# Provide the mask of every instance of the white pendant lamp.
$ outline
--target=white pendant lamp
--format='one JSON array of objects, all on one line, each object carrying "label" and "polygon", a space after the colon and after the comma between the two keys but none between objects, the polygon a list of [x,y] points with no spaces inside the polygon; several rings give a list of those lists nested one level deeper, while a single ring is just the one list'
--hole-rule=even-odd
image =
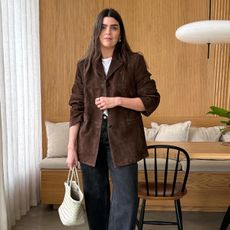
[{"label": "white pendant lamp", "polygon": [[218,43],[230,43],[230,20],[205,20],[203,21],[198,21],[183,25],[177,29],[175,34],[177,38],[178,39],[184,42],[189,43],[197,44]]}]

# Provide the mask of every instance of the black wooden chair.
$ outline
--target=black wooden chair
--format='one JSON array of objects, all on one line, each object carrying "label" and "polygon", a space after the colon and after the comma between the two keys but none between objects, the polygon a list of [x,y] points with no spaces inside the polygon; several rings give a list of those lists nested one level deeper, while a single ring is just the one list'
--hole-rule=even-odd
[{"label": "black wooden chair", "polygon": [[229,206],[226,212],[222,222],[220,230],[227,230],[228,226],[230,223],[230,206]]},{"label": "black wooden chair", "polygon": [[[137,220],[137,226],[139,230],[142,230],[144,224],[159,225],[177,225],[179,230],[183,230],[182,215],[180,199],[187,193],[186,186],[187,181],[189,173],[190,165],[190,158],[188,153],[183,149],[179,147],[170,145],[148,145],[149,154],[149,158],[143,159],[144,167],[145,182],[138,181],[138,196],[139,201],[143,200],[142,201],[139,217]],[[175,221],[159,220],[145,220],[145,209],[147,200],[170,200],[174,201],[176,216]],[[180,160],[185,166],[183,171],[181,167]],[[146,162],[146,161],[152,161],[149,167]]]}]

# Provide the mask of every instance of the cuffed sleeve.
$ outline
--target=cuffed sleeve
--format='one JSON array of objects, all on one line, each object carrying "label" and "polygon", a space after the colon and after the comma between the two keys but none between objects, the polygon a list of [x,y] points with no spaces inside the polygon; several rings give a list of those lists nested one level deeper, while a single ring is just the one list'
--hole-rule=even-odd
[{"label": "cuffed sleeve", "polygon": [[69,125],[70,127],[74,125],[79,122],[83,121],[84,105],[84,92],[82,75],[82,69],[80,65],[80,63],[78,63],[76,72],[74,84],[72,88],[72,93],[69,101],[70,109],[70,120]]},{"label": "cuffed sleeve", "polygon": [[150,78],[151,74],[148,72],[146,64],[144,59],[142,55],[137,55],[137,59],[136,63],[135,74],[136,83],[138,98],[139,96],[144,105],[145,109],[146,110],[142,112],[143,115],[148,116],[157,108],[160,102],[160,95],[157,90],[156,85],[154,80]]}]

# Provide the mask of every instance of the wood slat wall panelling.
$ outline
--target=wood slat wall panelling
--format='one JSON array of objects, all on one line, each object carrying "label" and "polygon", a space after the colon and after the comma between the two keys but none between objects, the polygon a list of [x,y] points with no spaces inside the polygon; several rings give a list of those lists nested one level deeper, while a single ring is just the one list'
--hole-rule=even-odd
[{"label": "wood slat wall panelling", "polygon": [[[213,70],[214,74],[214,87],[213,104],[227,109],[230,109],[230,45],[228,44],[216,44],[218,45],[214,45],[214,66]],[[230,1],[228,0],[214,0],[213,3],[212,9],[213,15],[213,19],[215,19],[230,20]]]},{"label": "wood slat wall panelling", "polygon": [[[208,19],[208,14],[209,0],[110,0],[40,0],[40,30],[42,94],[43,137],[44,147],[46,144],[44,125],[44,120],[57,121],[67,121],[69,118],[69,111],[68,102],[75,73],[76,63],[84,54],[89,42],[95,18],[99,11],[106,7],[113,7],[119,11],[124,21],[129,42],[134,51],[141,51],[145,57],[151,73],[156,81],[158,89],[161,94],[161,103],[157,110],[153,116],[192,117],[205,117],[210,105],[213,104],[213,98],[223,98],[218,93],[222,90],[218,72],[215,70],[223,68],[216,62],[214,69],[214,60],[223,59],[217,55],[216,47],[212,47],[210,59],[207,59],[207,45],[194,45],[181,42],[176,39],[175,32],[178,27],[186,23],[199,20]],[[226,91],[229,93],[229,87],[225,86]],[[221,2],[225,1],[227,5],[227,0],[217,0]],[[224,84],[229,81],[226,77]],[[216,11],[218,11],[219,4]],[[215,78],[212,76],[216,74]]]}]

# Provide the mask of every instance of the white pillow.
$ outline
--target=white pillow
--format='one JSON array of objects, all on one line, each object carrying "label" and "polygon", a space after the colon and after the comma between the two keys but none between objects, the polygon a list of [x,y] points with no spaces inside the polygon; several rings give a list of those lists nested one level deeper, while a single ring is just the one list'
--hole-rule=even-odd
[{"label": "white pillow", "polygon": [[146,141],[154,141],[155,140],[155,136],[156,136],[158,130],[151,128],[145,128],[147,127],[144,128],[145,136]]},{"label": "white pillow", "polygon": [[185,121],[187,122],[182,122],[170,125],[166,124],[163,124],[159,125],[157,123],[153,122],[151,124],[152,127],[156,129],[158,125],[158,130],[155,140],[156,141],[187,141],[188,139],[188,134],[191,123],[191,121]]},{"label": "white pillow", "polygon": [[209,128],[203,127],[190,127],[189,132],[189,134],[188,141],[195,142],[205,141],[210,142],[218,142],[220,138],[221,134],[221,130],[220,132],[221,127],[219,126],[216,126],[212,127],[207,127]]},{"label": "white pillow", "polygon": [[47,156],[48,158],[57,157],[66,157],[67,155],[67,149],[69,133],[69,122],[51,123],[53,122],[46,121],[45,123],[46,127],[47,141]]},{"label": "white pillow", "polygon": [[230,142],[230,131],[226,132],[226,133],[222,135],[222,140],[225,142]]}]

